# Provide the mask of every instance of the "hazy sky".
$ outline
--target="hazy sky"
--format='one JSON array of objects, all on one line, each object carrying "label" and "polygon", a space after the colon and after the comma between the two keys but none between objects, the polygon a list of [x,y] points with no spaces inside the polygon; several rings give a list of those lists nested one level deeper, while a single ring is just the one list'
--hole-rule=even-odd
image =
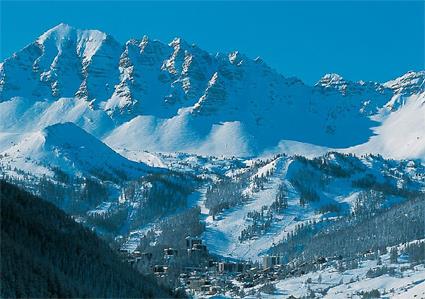
[{"label": "hazy sky", "polygon": [[191,43],[195,43],[211,53],[238,50],[253,58],[260,56],[271,66],[286,76],[296,76],[308,83],[315,83],[324,73],[335,72],[350,80],[370,80],[383,82],[400,75],[409,70],[424,69],[424,49],[425,5],[423,1],[409,2],[358,1],[306,2],[285,1],[263,2],[231,2],[227,1],[217,2],[144,2],[140,1],[122,2],[103,1],[87,2],[79,1],[69,2],[7,1],[1,0],[1,54],[1,61],[34,40],[46,30],[62,22],[84,29],[97,29],[107,32],[123,43],[130,38],[141,38],[144,34],[168,43],[174,36],[179,36]]}]

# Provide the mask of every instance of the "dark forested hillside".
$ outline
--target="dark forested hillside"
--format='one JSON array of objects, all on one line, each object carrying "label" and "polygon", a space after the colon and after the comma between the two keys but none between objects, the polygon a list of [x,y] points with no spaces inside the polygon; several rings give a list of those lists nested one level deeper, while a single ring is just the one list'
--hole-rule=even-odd
[{"label": "dark forested hillside", "polygon": [[1,298],[18,297],[26,297],[37,298],[56,297],[60,298],[73,297],[107,298],[116,297],[125,298],[170,297],[170,293],[160,288],[152,278],[142,276],[128,265],[122,262],[106,243],[98,238],[91,232],[75,222],[66,214],[51,204],[24,191],[4,181],[0,181],[1,219]]},{"label": "dark forested hillside", "polygon": [[289,259],[293,259],[301,256],[304,260],[314,259],[320,256],[324,257],[339,256],[346,258],[352,258],[359,255],[388,247],[425,238],[425,196],[413,198],[387,209],[377,210],[373,209],[375,199],[371,196],[366,196],[363,202],[359,201],[352,215],[338,220],[316,222],[298,227],[293,234],[287,237],[284,241],[273,248],[273,252],[281,255]]}]

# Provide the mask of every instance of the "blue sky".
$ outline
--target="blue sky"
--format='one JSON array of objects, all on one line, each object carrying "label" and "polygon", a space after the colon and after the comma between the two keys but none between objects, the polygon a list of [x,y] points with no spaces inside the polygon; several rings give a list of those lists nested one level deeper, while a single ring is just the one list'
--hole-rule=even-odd
[{"label": "blue sky", "polygon": [[79,1],[69,2],[7,1],[1,0],[1,59],[3,60],[32,41],[48,29],[62,22],[84,29],[97,29],[107,32],[123,43],[130,38],[139,38],[146,34],[151,37],[167,42],[177,35],[190,42],[195,43],[210,52],[238,50],[253,58],[260,56],[270,65],[286,76],[296,76],[308,83],[315,83],[324,73],[335,72],[350,80],[370,80],[383,82],[400,75],[409,70],[424,69],[424,49],[425,5],[423,1],[409,2],[360,1],[352,2],[342,1],[320,2],[279,1],[269,2],[228,2],[193,2],[145,2],[139,1],[123,2],[103,1],[87,2]]}]

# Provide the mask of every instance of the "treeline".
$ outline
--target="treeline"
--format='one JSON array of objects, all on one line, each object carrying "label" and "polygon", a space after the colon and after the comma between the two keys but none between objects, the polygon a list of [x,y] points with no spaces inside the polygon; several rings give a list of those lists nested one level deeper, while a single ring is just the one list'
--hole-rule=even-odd
[{"label": "treeline", "polygon": [[276,220],[275,217],[276,214],[282,214],[284,210],[288,207],[288,193],[286,185],[282,183],[279,186],[276,194],[275,199],[270,206],[265,205],[261,207],[260,211],[256,211],[256,210],[248,212],[245,218],[250,224],[242,230],[238,239],[241,242],[255,238],[260,236],[266,234]]},{"label": "treeline", "polygon": [[226,178],[224,178],[208,188],[206,192],[206,196],[205,205],[209,210],[210,215],[214,216],[218,214],[224,210],[235,206],[243,203],[249,198],[241,193],[243,188],[247,186],[247,178],[239,178],[234,180]]},{"label": "treeline", "polygon": [[214,216],[225,210],[245,203],[250,198],[242,191],[249,186],[253,192],[257,192],[263,189],[265,184],[270,176],[273,174],[272,169],[261,175],[254,174],[259,170],[260,167],[264,166],[283,155],[277,155],[271,159],[255,161],[249,169],[238,174],[231,178],[227,177],[223,177],[219,180],[207,188],[206,195],[205,206],[209,209],[209,213]]},{"label": "treeline", "polygon": [[[378,155],[370,155],[363,157],[371,160],[370,163],[380,170],[378,177],[363,164],[359,158],[351,154],[344,154],[332,152],[323,156],[316,158],[310,160],[302,156],[295,156],[296,165],[288,177],[289,180],[299,193],[301,206],[321,200],[321,191],[329,184],[337,179],[346,179],[351,181],[351,187],[366,190],[372,190],[383,193],[386,195],[398,196],[406,198],[421,196],[420,185],[409,177],[405,170],[408,162],[387,160]],[[413,176],[417,179],[424,181],[424,176],[418,173]],[[422,167],[421,165],[410,161],[412,166],[417,169]]]},{"label": "treeline", "polygon": [[113,184],[109,181],[101,181],[93,177],[83,177],[75,176],[71,177],[59,169],[54,168],[54,177],[49,177],[45,175],[37,177],[23,171],[19,171],[21,177],[15,177],[4,175],[2,179],[8,182],[25,189],[64,210],[70,214],[80,214],[84,213],[89,209],[94,207],[109,198],[109,190]]},{"label": "treeline", "polygon": [[294,233],[286,238],[283,242],[272,249],[273,252],[278,253],[284,256],[289,260],[301,257],[308,260],[312,260],[318,257],[325,257],[340,256],[346,258],[354,257],[364,253],[383,249],[389,246],[394,246],[403,243],[425,238],[425,197],[423,196],[406,201],[400,204],[387,209],[375,209],[375,205],[374,201],[379,201],[383,199],[381,197],[368,197],[363,199],[364,203],[370,201],[371,203],[368,209],[363,204],[356,208],[354,214],[334,221],[329,221],[313,222],[303,226]]},{"label": "treeline", "polygon": [[393,179],[387,176],[383,178],[387,181],[381,182],[372,174],[366,174],[366,175],[356,180],[351,181],[353,187],[382,192],[387,195],[390,195],[404,197],[413,197],[421,195],[422,191],[410,187],[412,183],[409,177],[403,177],[404,185],[401,187],[397,186],[397,182]]},{"label": "treeline", "polygon": [[266,232],[271,226],[273,222],[273,214],[271,210],[268,206],[263,206],[259,212],[254,210],[255,211],[248,212],[245,218],[250,224],[242,230],[240,235],[238,238],[240,242],[260,236],[266,233]]},{"label": "treeline", "polygon": [[133,212],[131,216],[131,225],[130,229],[136,228],[166,216],[179,209],[186,207],[188,195],[194,191],[199,185],[201,180],[192,175],[170,171],[165,173],[150,174],[136,181],[132,181],[126,184],[123,192],[123,196],[125,200],[132,208],[137,207]]},{"label": "treeline", "polygon": [[153,278],[142,276],[119,258],[106,243],[98,238],[92,232],[78,224],[69,216],[51,204],[24,191],[4,181],[0,181],[1,225],[1,298],[27,297],[34,298],[47,298],[51,297],[62,298],[88,297],[95,298],[139,298],[170,297],[171,293],[159,287]]},{"label": "treeline", "polygon": [[[110,235],[125,232],[166,216],[179,209],[186,207],[187,201],[187,196],[199,186],[201,180],[193,175],[169,170],[161,172],[147,174],[139,179],[125,182],[121,181],[118,185],[110,181],[103,181],[93,177],[70,176],[57,168],[53,168],[54,176],[50,177],[45,175],[39,178],[21,171],[21,178],[11,177],[3,174],[4,180],[21,187],[42,198],[52,203],[69,214],[82,217],[88,226],[95,227]],[[114,206],[105,213],[86,213],[89,211],[95,209],[101,204],[106,202],[112,202]],[[120,191],[123,201],[116,202]]]}]

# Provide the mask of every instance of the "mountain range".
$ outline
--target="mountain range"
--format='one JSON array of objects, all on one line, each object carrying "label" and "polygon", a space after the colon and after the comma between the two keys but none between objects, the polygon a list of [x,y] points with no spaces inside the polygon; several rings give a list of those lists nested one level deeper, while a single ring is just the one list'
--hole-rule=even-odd
[{"label": "mountain range", "polygon": [[123,46],[108,34],[95,30],[79,30],[65,24],[61,24],[44,33],[36,40],[1,63],[0,68],[0,122],[1,140],[13,138],[14,143],[20,142],[20,133],[39,131],[55,123],[73,122],[115,150],[124,154],[128,151],[183,152],[205,155],[220,155],[245,157],[280,152],[318,155],[330,150],[361,154],[374,153],[391,158],[425,158],[425,122],[425,71],[411,71],[393,80],[383,83],[346,80],[337,74],[326,74],[312,87],[297,78],[287,78],[269,66],[260,58],[252,59],[238,52],[211,54],[178,37],[168,44],[146,37],[128,40]]}]

